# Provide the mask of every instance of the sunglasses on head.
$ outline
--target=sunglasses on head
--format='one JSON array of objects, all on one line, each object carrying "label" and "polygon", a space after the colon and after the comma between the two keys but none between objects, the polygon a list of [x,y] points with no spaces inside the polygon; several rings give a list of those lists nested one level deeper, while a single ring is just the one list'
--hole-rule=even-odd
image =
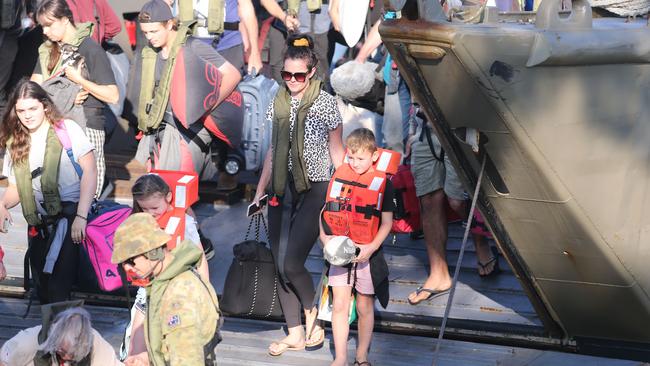
[{"label": "sunglasses on head", "polygon": [[289,81],[293,78],[298,82],[304,82],[307,78],[308,73],[309,75],[309,71],[305,72],[299,72],[293,73],[286,71],[282,70],[284,71],[281,71],[281,76],[284,81]]}]

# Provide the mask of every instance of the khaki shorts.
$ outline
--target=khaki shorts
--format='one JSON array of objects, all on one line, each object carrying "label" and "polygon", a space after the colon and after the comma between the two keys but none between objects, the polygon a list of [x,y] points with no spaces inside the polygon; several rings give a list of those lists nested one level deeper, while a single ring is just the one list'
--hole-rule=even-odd
[{"label": "khaki shorts", "polygon": [[[447,155],[444,156],[444,163],[438,160],[433,156],[425,135],[422,141],[417,141],[412,145],[411,164],[411,168],[414,178],[416,190],[416,195],[419,197],[433,192],[439,189],[443,188],[446,195],[450,198],[458,200],[464,200],[464,189]],[[431,133],[432,142],[437,156],[440,156],[442,148],[435,133]]]}]

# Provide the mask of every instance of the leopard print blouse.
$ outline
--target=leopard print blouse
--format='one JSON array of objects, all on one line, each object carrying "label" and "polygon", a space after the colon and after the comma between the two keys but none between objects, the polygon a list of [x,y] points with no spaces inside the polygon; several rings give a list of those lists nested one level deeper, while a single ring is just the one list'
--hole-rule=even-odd
[{"label": "leopard print blouse", "polygon": [[[342,122],[342,118],[338,109],[335,97],[322,90],[314,103],[310,108],[307,114],[305,123],[304,146],[303,154],[307,170],[307,175],[310,181],[315,182],[329,181],[331,177],[332,164],[329,149],[329,132],[337,128]],[[292,98],[291,102],[290,123],[290,130],[293,131],[296,117],[296,113],[301,100]],[[267,109],[266,116],[267,120],[272,123],[274,111],[274,104],[272,101]],[[292,170],[292,162],[291,151],[289,151],[289,170]]]}]

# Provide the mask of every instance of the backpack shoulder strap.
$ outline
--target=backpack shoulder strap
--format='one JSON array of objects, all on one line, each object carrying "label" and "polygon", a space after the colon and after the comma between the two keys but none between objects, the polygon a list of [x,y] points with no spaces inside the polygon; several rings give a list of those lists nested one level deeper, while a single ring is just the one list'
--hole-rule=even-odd
[{"label": "backpack shoulder strap", "polygon": [[75,161],[73,153],[72,146],[65,124],[65,121],[62,120],[52,125],[58,138],[62,146],[70,160],[79,178],[81,178],[83,171],[79,163]]},{"label": "backpack shoulder strap", "polygon": [[426,124],[426,122],[424,123],[422,127],[422,134],[426,135],[427,142],[434,158],[440,162],[444,162],[445,151],[441,146],[441,150],[440,156],[437,155],[432,141],[431,132],[429,128]]}]

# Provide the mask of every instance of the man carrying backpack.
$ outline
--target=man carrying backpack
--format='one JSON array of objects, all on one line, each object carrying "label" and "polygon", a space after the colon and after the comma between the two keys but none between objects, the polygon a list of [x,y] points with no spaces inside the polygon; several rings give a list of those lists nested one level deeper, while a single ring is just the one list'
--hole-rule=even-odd
[{"label": "man carrying backpack", "polygon": [[215,290],[210,283],[205,283],[194,269],[201,258],[201,250],[194,244],[186,240],[171,251],[166,246],[171,237],[162,230],[154,217],[147,213],[136,213],[123,222],[115,232],[112,262],[123,266],[125,270],[134,272],[140,280],[149,280],[146,287],[148,302],[144,322],[147,352],[129,357],[125,361],[125,365],[184,366],[193,366],[216,365],[215,347],[220,340],[218,329],[220,314]]}]

